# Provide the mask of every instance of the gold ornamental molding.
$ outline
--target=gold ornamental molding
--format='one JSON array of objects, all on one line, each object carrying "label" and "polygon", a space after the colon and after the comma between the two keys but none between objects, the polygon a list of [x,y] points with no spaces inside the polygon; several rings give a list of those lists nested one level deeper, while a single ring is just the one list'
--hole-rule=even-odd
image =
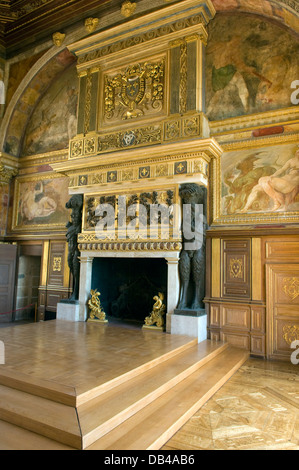
[{"label": "gold ornamental molding", "polygon": [[15,176],[17,175],[18,171],[7,167],[0,163],[0,184],[6,184],[10,183],[11,179]]},{"label": "gold ornamental molding", "polygon": [[283,328],[283,337],[287,344],[290,345],[295,341],[299,340],[299,327],[295,325],[285,325]]},{"label": "gold ornamental molding", "polygon": [[181,159],[194,159],[203,157],[209,162],[213,159],[219,161],[223,152],[222,148],[214,138],[195,138],[188,140],[183,140],[179,142],[172,142],[167,141],[162,145],[151,146],[150,155],[147,147],[124,149],[117,149],[113,152],[103,152],[100,159],[95,157],[95,155],[84,155],[75,159],[70,159],[56,163],[51,165],[54,171],[71,177],[77,175],[81,175],[94,173],[100,170],[115,169],[115,167],[123,168],[134,167],[137,165],[168,163],[175,162]]},{"label": "gold ornamental molding", "polygon": [[53,264],[52,268],[53,272],[61,272],[62,268],[62,257],[54,257],[53,260]]},{"label": "gold ornamental molding", "polygon": [[181,252],[183,247],[183,243],[179,240],[175,241],[174,240],[168,241],[170,240],[160,241],[162,240],[154,241],[126,241],[118,240],[111,242],[102,242],[94,235],[90,235],[82,234],[78,236],[78,246],[80,251],[89,251],[93,252],[97,251],[102,252],[172,252]]},{"label": "gold ornamental molding", "polygon": [[[135,148],[162,144],[200,137],[207,137],[207,124],[205,115],[201,113],[192,114],[182,116],[176,116],[141,127],[133,127],[124,129],[118,132],[103,133],[91,133],[86,136],[78,136],[74,139],[70,141],[70,149],[69,151],[70,159],[77,159],[86,156],[98,155],[119,150],[126,150]],[[107,108],[107,113],[113,110]],[[133,108],[128,112],[135,112]]]},{"label": "gold ornamental molding", "polygon": [[170,156],[162,158],[155,162],[151,159],[141,161],[137,164],[125,164],[121,166],[117,164],[103,166],[91,172],[74,171],[70,176],[69,187],[74,189],[77,188],[85,192],[90,192],[87,188],[93,188],[98,185],[101,185],[101,189],[107,188],[113,185],[127,185],[131,183],[139,183],[143,185],[154,180],[159,184],[159,180],[171,179],[175,180],[183,177],[188,178],[196,176],[199,179],[207,186],[209,177],[209,165],[210,157],[203,152],[196,154],[186,154],[175,156]]},{"label": "gold ornamental molding", "polygon": [[228,152],[236,150],[241,150],[245,149],[266,147],[291,143],[298,143],[299,133],[295,134],[288,134],[279,136],[271,137],[258,138],[247,140],[233,142],[227,143],[222,143],[221,146],[225,152]]},{"label": "gold ornamental molding", "polygon": [[242,279],[243,277],[244,266],[243,265],[243,260],[241,259],[231,259],[230,262],[230,277],[233,279],[238,279],[238,278]]},{"label": "gold ornamental molding", "polygon": [[22,169],[44,165],[55,163],[59,163],[68,160],[68,150],[57,150],[59,151],[54,151],[41,154],[26,156],[22,156],[20,160]]},{"label": "gold ornamental molding", "polygon": [[[297,105],[292,107],[259,113],[221,120],[222,121],[211,121],[210,123],[211,135],[219,137],[223,135],[236,133],[242,131],[248,131],[260,128],[299,123],[299,109]],[[257,138],[258,141],[263,139]]]},{"label": "gold ornamental molding", "polygon": [[16,176],[18,174],[19,170],[19,163],[18,159],[7,154],[1,153],[0,154],[0,184],[8,184],[11,182],[12,178]]},{"label": "gold ornamental molding", "polygon": [[86,38],[68,46],[69,50],[78,56],[78,70],[88,67],[104,58],[106,62],[108,56],[119,55],[127,56],[127,50],[132,47],[136,51],[144,51],[145,45],[149,49],[158,41],[160,45],[164,41],[165,45],[174,40],[183,34],[192,34],[200,31],[204,41],[207,39],[207,33],[205,27],[216,14],[215,8],[211,0],[200,2],[193,0],[185,0],[183,2],[167,5],[163,8],[140,17],[134,18],[119,25],[93,35],[92,37]]},{"label": "gold ornamental molding", "polygon": [[298,297],[299,297],[299,278],[295,277],[289,277],[283,279],[283,290],[288,297],[293,301]]}]

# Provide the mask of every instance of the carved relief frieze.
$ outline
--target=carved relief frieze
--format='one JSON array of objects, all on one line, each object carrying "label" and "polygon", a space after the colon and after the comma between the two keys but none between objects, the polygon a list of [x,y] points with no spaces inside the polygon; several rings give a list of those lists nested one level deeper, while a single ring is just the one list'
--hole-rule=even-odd
[{"label": "carved relief frieze", "polygon": [[132,148],[137,146],[141,146],[148,145],[156,143],[160,143],[162,139],[162,130],[160,125],[154,125],[128,131],[124,131],[105,135],[98,137],[98,151],[97,153],[113,151],[114,150],[126,148]]},{"label": "carved relief frieze", "polygon": [[83,139],[79,139],[81,140],[77,140],[71,141],[71,156],[75,158],[75,157],[79,157],[83,155]]},{"label": "carved relief frieze", "polygon": [[[128,208],[142,205],[145,209],[147,213],[147,222],[150,223],[150,214],[151,206],[158,205],[170,209],[177,200],[176,195],[176,188],[165,190],[158,190],[140,191],[135,193],[129,192],[127,194],[121,193],[117,194],[97,195],[86,196],[84,206],[85,207],[84,211],[83,232],[94,231],[94,229],[100,220],[102,220],[104,216],[98,214],[98,208],[110,205],[115,212],[115,222],[117,227],[119,221],[118,218],[121,205],[125,206],[126,210]],[[173,213],[170,211],[167,221],[171,226],[173,219]],[[163,218],[162,214],[158,214],[157,223],[163,224]],[[126,221],[130,222],[135,216],[128,216]]]},{"label": "carved relief frieze", "polygon": [[85,174],[70,175],[69,188],[88,186],[126,183],[130,182],[145,181],[151,178],[158,180],[162,178],[168,178],[183,175],[198,175],[204,184],[208,185],[209,171],[208,156],[203,152],[196,154],[191,154],[179,155],[172,157],[168,156],[160,159],[157,162],[149,160],[145,160],[139,164],[124,165],[123,167],[116,164],[100,169],[94,169],[91,173]]},{"label": "carved relief frieze", "polygon": [[83,156],[96,155],[111,152],[122,149],[129,149],[148,145],[168,143],[180,140],[184,140],[189,138],[203,136],[203,124],[204,116],[201,114],[197,114],[186,117],[177,117],[169,119],[165,119],[154,124],[141,127],[133,127],[128,130],[121,130],[117,132],[113,132],[100,134],[87,134],[85,137],[79,136],[70,141],[70,158],[79,158]]},{"label": "carved relief frieze", "polygon": [[202,12],[195,15],[175,21],[173,23],[164,25],[148,32],[141,33],[141,34],[132,36],[123,40],[107,45],[96,50],[93,50],[79,56],[78,61],[78,65],[88,64],[88,62],[96,60],[111,54],[125,50],[135,46],[145,44],[155,39],[162,38],[171,34],[179,32],[184,32],[190,28],[197,26],[201,27],[202,30],[201,35],[201,39],[205,42],[207,38],[207,33],[204,27],[207,22]]},{"label": "carved relief frieze", "polygon": [[[78,237],[79,249],[85,251],[178,251],[182,248],[181,237],[178,227],[178,215],[175,204],[178,200],[178,187],[172,187],[168,189],[153,189],[136,191],[120,192],[116,194],[109,193],[96,195],[86,195],[84,200],[83,231]],[[153,207],[160,209],[153,211]],[[109,219],[106,217],[109,212]]]},{"label": "carved relief frieze", "polygon": [[88,236],[84,235],[78,235],[79,245],[79,251],[106,251],[129,252],[136,251],[157,252],[161,251],[166,252],[172,252],[170,251],[181,252],[183,244],[179,241],[169,241],[147,242],[143,241],[117,242],[100,242],[94,235]]}]

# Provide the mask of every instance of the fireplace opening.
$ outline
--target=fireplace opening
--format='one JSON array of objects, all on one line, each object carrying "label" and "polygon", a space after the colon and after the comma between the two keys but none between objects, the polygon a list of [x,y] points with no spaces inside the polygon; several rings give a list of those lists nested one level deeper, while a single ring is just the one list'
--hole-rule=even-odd
[{"label": "fireplace opening", "polygon": [[96,289],[101,293],[100,300],[103,309],[109,321],[120,322],[126,324],[133,324],[137,326],[142,326],[146,317],[151,314],[155,301],[153,298],[159,294],[160,292],[164,294],[164,302],[167,308],[167,263],[165,259],[135,258],[95,258],[93,263],[92,282],[92,290]]}]

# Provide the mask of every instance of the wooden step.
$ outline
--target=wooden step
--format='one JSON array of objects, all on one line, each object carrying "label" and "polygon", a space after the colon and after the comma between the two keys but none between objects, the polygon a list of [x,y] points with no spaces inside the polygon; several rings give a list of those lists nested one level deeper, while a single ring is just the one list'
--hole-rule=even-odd
[{"label": "wooden step", "polygon": [[0,451],[11,451],[15,450],[28,451],[32,451],[36,450],[41,451],[58,451],[77,450],[73,448],[65,445],[58,442],[45,437],[9,423],[0,420]]},{"label": "wooden step", "polygon": [[[197,338],[190,339],[186,340],[179,346],[177,346],[170,350],[168,350],[163,354],[150,360],[146,361],[140,365],[114,377],[100,384],[85,391],[78,385],[76,388],[76,406],[82,405],[99,396],[110,391],[114,388],[138,376],[144,372],[148,371],[168,361],[189,350],[198,344]],[[153,334],[157,334],[155,331]],[[183,336],[181,340],[183,342]],[[121,355],[121,352],[117,353]],[[117,356],[115,360],[117,361]]]},{"label": "wooden step", "polygon": [[146,371],[150,370],[158,365],[171,359],[197,345],[197,339],[184,338],[180,340],[181,344],[170,349],[167,346],[165,353],[153,359],[142,361],[140,365],[127,371],[122,374],[118,374],[102,382],[100,377],[98,386],[90,386],[86,392],[86,386],[79,385],[74,387],[58,383],[52,380],[47,380],[25,374],[19,371],[16,372],[12,370],[4,368],[0,368],[0,384],[8,387],[70,406],[76,407],[85,403],[100,395],[109,391]]},{"label": "wooden step", "polygon": [[229,347],[221,354],[217,356],[158,398],[92,444],[85,449],[89,450],[159,450],[222,386],[242,365],[248,359],[248,352]]},{"label": "wooden step", "polygon": [[[243,363],[248,358],[248,353],[233,348],[226,343],[214,343],[208,340],[198,344],[192,340],[167,351],[158,358],[138,364],[130,371],[127,367],[124,374],[110,376],[108,382],[91,388],[90,393],[85,390],[82,395],[78,394],[77,389],[59,384],[53,381],[41,380],[5,370],[0,376],[0,429],[15,429],[17,435],[24,435],[24,447],[29,446],[31,433],[35,438],[32,445],[38,448],[45,443],[46,448],[99,449],[127,450],[159,449],[228,379]],[[2,444],[8,448],[13,447],[13,442],[8,433]]]},{"label": "wooden step", "polygon": [[157,399],[181,381],[185,379],[208,362],[227,349],[228,344],[214,343],[205,341],[163,362],[155,367],[145,371],[132,379],[118,386],[83,405],[79,406],[77,410],[81,428],[83,448],[90,446],[95,441],[149,404]]},{"label": "wooden step", "polygon": [[[54,440],[63,445],[78,449],[82,449],[82,434],[77,409],[77,403],[94,403],[95,396],[98,400],[102,394],[110,395],[114,388],[122,386],[140,375],[149,373],[159,366],[164,365],[189,352],[197,343],[197,339],[180,339],[179,344],[171,348],[167,345],[161,355],[150,359],[140,360],[139,365],[132,369],[128,369],[122,374],[113,376],[109,374],[111,378],[106,382],[99,381],[100,385],[80,394],[75,388],[36,377],[5,369],[0,370],[0,420],[9,424],[20,427],[20,430],[35,433],[46,439]],[[202,355],[205,356],[207,351],[211,349],[211,353],[216,348],[202,348]],[[89,443],[93,442],[99,437],[98,433]],[[92,418],[93,412],[88,416]],[[109,430],[106,425],[105,430]]]},{"label": "wooden step", "polygon": [[2,385],[37,396],[70,406],[76,407],[76,392],[75,387],[66,386],[55,382],[37,378],[30,376],[30,375],[8,370],[0,370],[0,385]]},{"label": "wooden step", "polygon": [[0,386],[0,419],[9,423],[72,447],[77,449],[81,449],[81,434],[76,411],[76,408],[72,407],[30,394],[1,385]]}]

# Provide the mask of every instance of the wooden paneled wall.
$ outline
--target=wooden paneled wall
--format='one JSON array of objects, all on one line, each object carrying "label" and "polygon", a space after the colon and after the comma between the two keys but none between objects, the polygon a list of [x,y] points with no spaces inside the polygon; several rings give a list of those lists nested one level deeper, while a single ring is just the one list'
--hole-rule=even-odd
[{"label": "wooden paneled wall", "polygon": [[226,341],[234,345],[250,351],[252,355],[263,357],[290,360],[292,340],[299,339],[299,237],[295,230],[277,233],[269,236],[265,230],[238,230],[209,231],[207,241],[207,283],[206,302],[209,318],[208,324],[210,338]]},{"label": "wooden paneled wall", "polygon": [[57,240],[58,241],[44,241],[43,246],[42,266],[41,281],[39,291],[38,320],[44,320],[45,318],[46,311],[55,313],[57,308],[57,304],[61,300],[69,298],[71,292],[70,285],[70,273],[67,260],[68,254],[68,246],[66,242]]}]

